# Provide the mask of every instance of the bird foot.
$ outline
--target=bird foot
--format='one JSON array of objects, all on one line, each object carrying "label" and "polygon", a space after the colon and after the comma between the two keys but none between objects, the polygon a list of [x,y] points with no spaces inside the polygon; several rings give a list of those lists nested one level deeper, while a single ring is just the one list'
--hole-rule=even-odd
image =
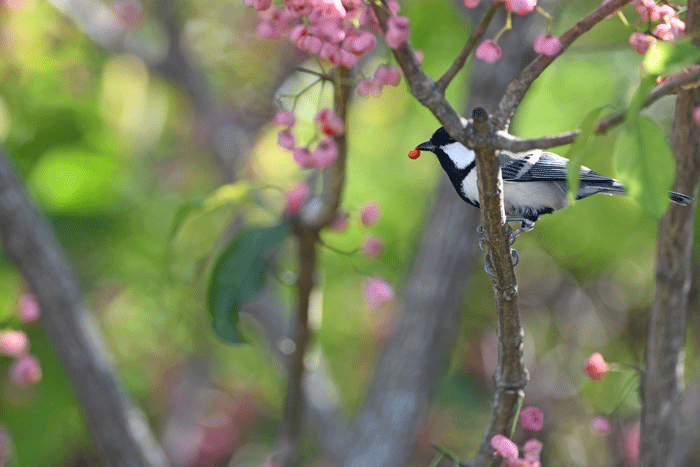
[{"label": "bird foot", "polygon": [[[492,266],[489,253],[486,250],[484,246],[488,244],[485,231],[483,225],[479,225],[476,230],[479,235],[479,249],[483,252],[485,252],[485,260],[484,269],[487,274],[493,278],[497,278]],[[520,260],[518,252],[511,248],[510,252],[513,262],[513,267],[517,266]],[[513,245],[521,229],[515,232],[509,227],[510,233],[510,245]],[[529,229],[523,231],[531,230],[535,226],[533,222]]]}]

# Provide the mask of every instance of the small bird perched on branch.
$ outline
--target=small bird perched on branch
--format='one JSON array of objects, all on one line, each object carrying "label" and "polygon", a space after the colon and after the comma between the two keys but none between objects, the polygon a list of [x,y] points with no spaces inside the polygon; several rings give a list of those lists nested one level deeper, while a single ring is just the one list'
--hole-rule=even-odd
[{"label": "small bird perched on branch", "polygon": [[[514,237],[533,228],[535,223],[541,215],[558,211],[569,206],[566,164],[568,159],[546,151],[536,149],[520,153],[512,153],[504,150],[500,150],[499,161],[503,179],[504,208],[507,222],[520,222],[522,227],[513,234]],[[457,142],[441,127],[432,136],[430,140],[419,145],[408,154],[411,159],[419,158],[420,151],[429,151],[435,154],[449,177],[459,196],[468,203],[476,207],[480,207],[474,151]],[[611,195],[627,195],[624,186],[616,180],[597,173],[586,167],[581,166],[580,182],[575,199],[581,199],[599,193]],[[674,192],[670,192],[671,202],[686,206],[692,202],[694,198]]]}]

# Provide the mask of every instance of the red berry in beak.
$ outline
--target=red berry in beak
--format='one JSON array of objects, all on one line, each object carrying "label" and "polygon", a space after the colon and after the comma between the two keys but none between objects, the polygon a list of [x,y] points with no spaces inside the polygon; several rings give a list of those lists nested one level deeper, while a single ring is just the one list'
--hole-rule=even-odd
[{"label": "red berry in beak", "polygon": [[410,159],[417,159],[420,155],[420,150],[416,149],[411,149],[413,150],[409,151],[408,156]]}]

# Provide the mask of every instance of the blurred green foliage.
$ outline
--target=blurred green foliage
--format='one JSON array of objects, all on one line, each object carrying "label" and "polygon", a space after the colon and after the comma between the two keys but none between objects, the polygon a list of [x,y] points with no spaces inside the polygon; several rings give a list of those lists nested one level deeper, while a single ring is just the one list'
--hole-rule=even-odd
[{"label": "blurred green foliage", "polygon": [[[255,328],[244,323],[243,332],[251,345],[230,348],[215,338],[205,306],[206,279],[229,223],[239,215],[243,223],[271,223],[282,208],[281,190],[256,190],[259,203],[242,203],[216,190],[224,180],[202,135],[202,125],[184,91],[154,74],[140,58],[101,50],[74,23],[44,1],[32,0],[16,11],[0,11],[0,140],[12,156],[38,206],[46,213],[82,283],[88,303],[95,312],[129,391],[144,405],[158,433],[162,433],[178,376],[195,355],[207,361],[209,386],[222,389],[258,416],[240,421],[239,452],[265,451],[257,443],[271,446],[284,392],[285,378]],[[609,361],[639,366],[643,349],[644,315],[653,295],[656,222],[628,198],[599,196],[577,202],[566,211],[542,218],[535,230],[517,241],[522,263],[517,268],[526,334],[526,352],[532,378],[525,403],[541,405],[544,411],[549,465],[611,465],[604,438],[591,437],[588,422],[597,413],[612,416],[618,433],[639,411],[634,371],[623,366],[601,383],[586,381],[580,367],[591,352],[600,351]],[[370,234],[380,235],[386,248],[378,262],[322,249],[314,354],[333,376],[343,412],[350,416],[360,404],[382,346],[400,314],[398,305],[372,312],[362,301],[361,284],[367,275],[382,275],[401,291],[441,170],[430,157],[411,162],[405,154],[435,131],[436,120],[408,94],[405,84],[385,90],[380,98],[355,98],[347,124],[351,150],[343,206],[352,213],[348,231],[322,233],[324,243],[351,252]],[[641,57],[626,45],[628,30],[615,18],[598,25],[538,79],[515,116],[511,132],[522,137],[542,136],[575,129],[587,113],[599,107],[625,109],[638,83]],[[434,442],[467,458],[481,438],[490,405],[495,320],[491,282],[478,265],[465,287],[462,330],[450,359],[449,371],[440,379],[415,451],[415,465],[428,465]],[[270,58],[280,46],[255,37],[256,14],[235,2],[192,0],[176,4],[184,21],[184,39],[215,100],[237,106],[264,106],[257,91],[272,79]],[[21,466],[75,465],[78,455],[92,448],[64,375],[38,323],[28,326],[33,350],[42,363],[44,377],[40,385],[21,391],[11,386],[5,359],[0,370],[0,419],[11,431]],[[413,46],[425,53],[424,69],[433,77],[441,75],[461,48],[471,29],[453,2],[403,1],[403,13],[411,18]],[[237,166],[238,175],[252,185],[286,188],[302,174],[286,151],[276,146],[276,127],[262,130],[252,153]],[[0,266],[0,317],[10,316],[26,286],[5,258]],[[615,176],[611,157],[619,129],[594,139],[584,164],[603,174]],[[556,10],[555,34],[560,34],[600,1],[564,2]],[[159,44],[159,9],[145,1],[143,21],[134,34]],[[320,102],[328,104],[329,94],[316,87],[297,102],[298,117],[310,120]],[[369,200],[381,206],[381,220],[370,230],[360,227],[357,212]],[[670,126],[671,97],[642,112],[666,129]],[[458,109],[466,99],[466,71],[448,89],[448,98]],[[296,268],[291,244],[282,245],[281,275]],[[393,60],[384,48],[363,67],[368,75],[377,63]],[[697,365],[696,341],[690,336],[686,366]],[[282,280],[279,287],[286,305],[293,304],[294,290]],[[202,204],[213,192],[232,202],[213,205]],[[294,90],[310,82],[299,76],[287,85]],[[697,375],[689,375],[688,385],[698,385]]]}]

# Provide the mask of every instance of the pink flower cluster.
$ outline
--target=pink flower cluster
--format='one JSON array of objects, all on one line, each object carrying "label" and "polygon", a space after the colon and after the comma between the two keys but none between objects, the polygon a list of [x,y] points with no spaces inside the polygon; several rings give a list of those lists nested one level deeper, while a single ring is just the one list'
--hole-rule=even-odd
[{"label": "pink flower cluster", "polygon": [[[382,30],[371,6],[360,0],[284,0],[284,6],[278,9],[270,0],[244,0],[244,4],[259,11],[260,21],[257,32],[260,37],[278,39],[286,35],[299,49],[321,57],[331,62],[334,66],[353,67],[361,56],[375,48],[376,44],[376,35],[382,35]],[[395,0],[391,0],[388,5],[394,16],[388,18],[385,39],[389,47],[393,49],[400,47],[409,37],[409,21],[407,17],[397,16],[400,7]]]},{"label": "pink flower cluster", "polygon": [[398,69],[394,67],[386,65],[379,65],[375,71],[373,78],[367,78],[360,80],[357,84],[357,92],[363,96],[371,96],[378,97],[381,93],[383,86],[388,85],[396,87],[400,81],[400,75]]},{"label": "pink flower cluster", "polygon": [[[493,39],[484,40],[476,49],[475,54],[476,58],[491,64],[500,59],[502,55],[502,51],[496,42],[501,33],[500,33]],[[549,34],[542,35],[537,38],[534,45],[534,50],[538,53],[548,56],[556,56],[562,51],[562,44],[560,38]],[[523,15],[533,12],[537,6],[537,0],[505,0],[505,6],[507,10],[519,15]],[[472,8],[476,7],[480,1],[472,0],[464,0],[467,7]],[[492,0],[495,4],[503,1]]]},{"label": "pink flower cluster", "polygon": [[675,41],[681,36],[685,29],[685,22],[678,17],[678,9],[667,2],[659,6],[655,0],[634,0],[634,4],[639,17],[637,24],[643,23],[645,26],[654,22],[658,22],[655,26],[650,34],[639,32],[634,32],[630,35],[629,42],[635,50],[641,54],[645,54],[651,45],[658,40],[662,40]]},{"label": "pink flower cluster", "polygon": [[0,354],[10,357],[14,359],[10,367],[10,377],[14,384],[19,387],[25,387],[29,385],[34,384],[41,380],[42,376],[41,368],[38,359],[29,353],[30,344],[27,336],[23,331],[8,330],[0,332]]},{"label": "pink flower cluster", "polygon": [[344,134],[345,128],[344,123],[340,117],[330,109],[325,108],[320,110],[313,119],[318,123],[320,132],[326,136],[318,143],[313,151],[306,147],[297,147],[295,139],[291,131],[296,121],[294,114],[283,110],[278,111],[274,117],[275,123],[286,128],[279,133],[277,142],[279,146],[292,151],[293,158],[302,168],[310,168],[323,169],[329,166],[337,159],[338,151],[333,136]]},{"label": "pink flower cluster", "polygon": [[496,454],[506,459],[506,467],[541,467],[540,456],[543,446],[539,440],[535,439],[531,439],[524,443],[522,450],[523,452],[523,458],[518,458],[519,452],[517,445],[511,440],[504,435],[498,434],[491,439],[491,445],[494,449]]}]

